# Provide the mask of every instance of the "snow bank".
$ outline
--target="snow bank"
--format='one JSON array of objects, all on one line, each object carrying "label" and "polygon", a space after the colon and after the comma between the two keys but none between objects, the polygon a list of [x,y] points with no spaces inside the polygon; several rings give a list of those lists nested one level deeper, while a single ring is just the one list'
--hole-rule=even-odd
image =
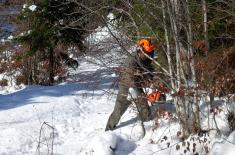
[{"label": "snow bank", "polygon": [[214,144],[210,152],[210,155],[234,155],[235,151],[235,131],[233,131],[226,140],[226,138],[224,138],[224,140],[216,142]]},{"label": "snow bank", "polygon": [[118,139],[119,139],[117,135],[112,132],[106,132],[102,134],[94,137],[82,153],[82,154],[87,155],[113,155],[116,153],[114,153],[117,148]]}]

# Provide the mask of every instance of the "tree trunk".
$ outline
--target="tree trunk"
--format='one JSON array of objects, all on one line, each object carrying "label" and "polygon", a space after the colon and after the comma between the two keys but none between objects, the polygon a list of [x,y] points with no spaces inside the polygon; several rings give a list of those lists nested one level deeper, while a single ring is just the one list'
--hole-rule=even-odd
[{"label": "tree trunk", "polygon": [[192,23],[190,11],[189,7],[188,0],[186,0],[185,7],[187,20],[187,24],[188,28],[187,31],[188,49],[188,61],[190,66],[191,74],[192,86],[189,86],[193,88],[194,95],[193,97],[192,104],[193,120],[194,128],[193,130],[195,131],[200,130],[201,126],[200,125],[200,121],[199,104],[197,98],[197,92],[195,88],[196,88],[196,78],[195,63],[193,57],[193,49],[192,45],[193,39],[192,27]]},{"label": "tree trunk", "polygon": [[[210,48],[209,42],[208,31],[208,27],[207,12],[207,5],[206,0],[201,0],[202,6],[203,22],[203,30],[205,45],[206,49],[205,53],[206,51],[206,56],[208,55]],[[211,91],[209,92],[210,102],[210,106],[212,106],[212,102],[214,101],[214,96],[213,91]],[[213,85],[214,81],[214,78],[210,78],[209,81],[209,85]]]},{"label": "tree trunk", "polygon": [[203,21],[203,30],[205,43],[206,49],[206,56],[208,53],[209,49],[209,45],[208,30],[207,15],[207,9],[206,0],[202,0],[202,7]]},{"label": "tree trunk", "polygon": [[166,52],[168,63],[170,76],[171,86],[174,90],[175,88],[175,84],[173,80],[173,77],[174,79],[172,68],[173,70],[173,63],[171,58],[170,49],[169,37],[166,23],[166,18],[165,5],[163,1],[164,0],[161,0],[162,7],[163,21],[164,33],[165,31],[164,35],[165,34],[166,45],[167,49],[165,50],[168,52]]},{"label": "tree trunk", "polygon": [[[187,102],[185,102],[185,98],[184,95],[181,95],[180,92],[182,91],[181,88],[182,82],[181,84],[181,79],[184,79],[185,84],[186,82],[186,80],[184,76],[182,63],[180,57],[180,49],[179,30],[177,24],[178,14],[178,10],[176,9],[180,7],[174,5],[178,5],[177,1],[175,0],[170,3],[167,0],[167,4],[168,12],[170,20],[172,32],[175,44],[176,56],[176,83],[175,88],[176,86],[176,91],[179,92],[179,95],[177,95],[174,97],[174,101],[176,104],[176,109],[180,122],[183,134],[184,137],[188,137],[190,133],[189,127],[190,125],[188,120],[187,107]],[[171,4],[171,8],[170,6]]]},{"label": "tree trunk", "polygon": [[49,85],[53,85],[54,81],[54,51],[52,47],[50,47],[49,50]]}]

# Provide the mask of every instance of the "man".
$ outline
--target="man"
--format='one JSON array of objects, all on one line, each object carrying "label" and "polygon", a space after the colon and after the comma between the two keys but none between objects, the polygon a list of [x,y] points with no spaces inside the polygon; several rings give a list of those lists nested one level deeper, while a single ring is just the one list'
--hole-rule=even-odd
[{"label": "man", "polygon": [[132,100],[135,104],[137,108],[137,110],[139,114],[139,119],[142,121],[146,121],[149,119],[150,113],[150,108],[149,108],[146,96],[143,91],[143,86],[144,88],[150,79],[151,81],[152,77],[151,73],[153,70],[153,68],[151,64],[154,53],[155,46],[147,39],[141,39],[138,43],[138,47],[137,51],[134,56],[129,56],[121,67],[120,79],[119,84],[119,90],[115,104],[114,110],[113,111],[108,120],[107,125],[105,131],[115,129],[115,128],[119,121],[121,117],[127,109],[132,102],[127,99],[129,88],[134,88],[136,92],[138,97],[137,98]]}]

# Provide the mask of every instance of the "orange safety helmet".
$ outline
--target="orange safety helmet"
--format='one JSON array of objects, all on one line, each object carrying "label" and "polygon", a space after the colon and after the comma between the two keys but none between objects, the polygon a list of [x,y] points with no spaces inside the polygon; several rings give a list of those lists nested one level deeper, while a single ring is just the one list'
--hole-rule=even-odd
[{"label": "orange safety helmet", "polygon": [[151,43],[150,40],[146,39],[141,39],[138,43],[138,45],[145,51],[143,52],[149,53],[153,52],[153,50],[157,47]]}]

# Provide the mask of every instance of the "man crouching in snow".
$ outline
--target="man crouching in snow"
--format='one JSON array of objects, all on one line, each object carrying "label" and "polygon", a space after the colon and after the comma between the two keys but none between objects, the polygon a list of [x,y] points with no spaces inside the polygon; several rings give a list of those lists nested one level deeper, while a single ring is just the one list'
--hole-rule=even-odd
[{"label": "man crouching in snow", "polygon": [[147,39],[141,39],[138,43],[138,47],[137,51],[134,56],[129,56],[124,63],[121,69],[119,85],[119,90],[115,104],[114,110],[113,111],[108,120],[105,131],[115,129],[115,128],[119,121],[121,117],[130,105],[132,102],[127,99],[129,88],[134,88],[137,94],[137,98],[132,100],[136,103],[138,114],[139,112],[139,119],[142,121],[146,121],[148,120],[151,113],[150,108],[148,104],[146,96],[143,91],[143,87],[145,87],[149,80],[151,80],[153,77],[150,72],[152,72],[153,68],[151,64],[152,60],[149,57],[153,58],[155,46]]}]

